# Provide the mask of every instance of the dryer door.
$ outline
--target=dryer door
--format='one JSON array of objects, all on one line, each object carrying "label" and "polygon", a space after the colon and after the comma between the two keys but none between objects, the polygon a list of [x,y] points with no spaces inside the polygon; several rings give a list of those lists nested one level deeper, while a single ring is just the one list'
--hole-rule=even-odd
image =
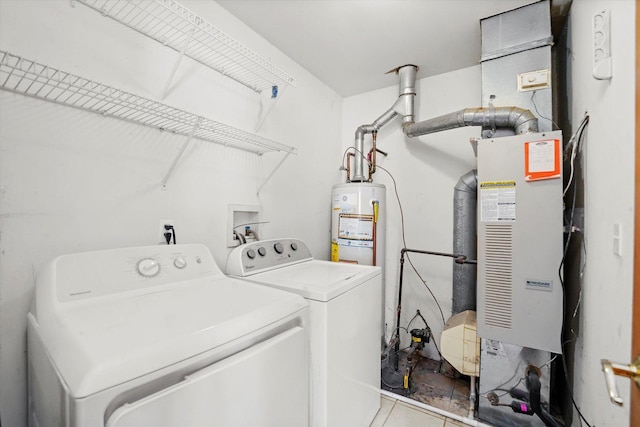
[{"label": "dryer door", "polygon": [[159,427],[190,426],[215,426],[228,427],[263,426],[276,427],[309,425],[309,389],[307,364],[305,334],[301,327],[294,328],[184,378],[182,382],[132,403],[125,404],[112,413],[106,422],[106,427],[128,427],[151,426]]}]

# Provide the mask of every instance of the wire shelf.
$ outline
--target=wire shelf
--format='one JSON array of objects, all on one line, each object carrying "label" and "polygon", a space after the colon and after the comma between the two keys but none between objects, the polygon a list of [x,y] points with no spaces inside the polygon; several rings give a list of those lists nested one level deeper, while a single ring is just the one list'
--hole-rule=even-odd
[{"label": "wire shelf", "polygon": [[238,42],[174,0],[76,0],[129,27],[207,66],[259,93],[266,89],[271,91],[273,86],[284,84],[295,86],[296,82],[294,78],[259,55]]},{"label": "wire shelf", "polygon": [[63,71],[0,50],[0,88],[9,91],[89,111],[185,136],[193,135],[195,138],[259,154],[270,152],[284,152],[295,153],[296,149],[270,140],[191,113]]}]

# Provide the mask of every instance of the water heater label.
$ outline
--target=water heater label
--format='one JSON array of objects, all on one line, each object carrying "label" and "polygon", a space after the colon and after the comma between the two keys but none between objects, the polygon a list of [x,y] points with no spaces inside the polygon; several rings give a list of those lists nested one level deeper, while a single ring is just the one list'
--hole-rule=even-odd
[{"label": "water heater label", "polygon": [[374,226],[373,215],[343,214],[339,214],[338,233],[338,243],[342,245],[365,247],[373,247],[373,228]]},{"label": "water heater label", "polygon": [[516,217],[516,180],[508,181],[488,181],[480,183],[480,220],[483,222],[498,221],[515,221]]}]

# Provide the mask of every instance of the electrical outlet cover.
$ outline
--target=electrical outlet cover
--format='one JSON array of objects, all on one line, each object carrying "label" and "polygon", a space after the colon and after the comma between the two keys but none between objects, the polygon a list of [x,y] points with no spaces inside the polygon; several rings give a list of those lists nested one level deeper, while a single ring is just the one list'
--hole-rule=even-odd
[{"label": "electrical outlet cover", "polygon": [[593,43],[593,77],[600,80],[607,80],[612,78],[611,38],[610,21],[610,11],[607,9],[600,11],[593,15],[592,27]]}]

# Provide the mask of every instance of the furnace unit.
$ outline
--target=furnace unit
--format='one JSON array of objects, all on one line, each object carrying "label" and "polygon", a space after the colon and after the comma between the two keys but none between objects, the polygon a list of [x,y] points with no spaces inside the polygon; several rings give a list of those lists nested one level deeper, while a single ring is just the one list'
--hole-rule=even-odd
[{"label": "furnace unit", "polygon": [[563,290],[559,272],[563,250],[563,195],[561,167],[562,137],[560,131],[479,140],[478,145],[478,335],[483,338],[561,354],[561,339],[563,308]]}]

